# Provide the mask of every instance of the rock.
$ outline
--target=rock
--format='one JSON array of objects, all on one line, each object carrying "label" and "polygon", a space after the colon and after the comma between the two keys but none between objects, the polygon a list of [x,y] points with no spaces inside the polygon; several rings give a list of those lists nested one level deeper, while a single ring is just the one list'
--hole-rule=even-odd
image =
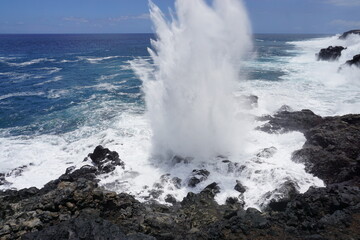
[{"label": "rock", "polygon": [[3,185],[8,185],[9,183],[10,182],[6,181],[5,173],[0,173],[0,186]]},{"label": "rock", "polygon": [[234,188],[235,190],[241,193],[244,193],[246,190],[246,188],[242,185],[240,181],[236,180],[236,184]]},{"label": "rock", "polygon": [[209,194],[209,195],[214,197],[217,193],[220,193],[220,188],[216,182],[214,182],[210,184],[204,188],[201,192],[202,193],[204,193]]},{"label": "rock", "polygon": [[205,181],[210,174],[210,172],[205,169],[199,169],[201,170],[196,169],[194,170],[193,170],[190,178],[188,182],[188,186],[190,187],[194,187],[201,182]]},{"label": "rock", "polygon": [[176,201],[175,197],[170,194],[167,194],[165,198],[165,202],[173,204],[176,204],[177,200]]},{"label": "rock", "polygon": [[184,157],[176,155],[171,159],[171,161],[173,164],[184,163],[186,164],[191,162],[194,159],[191,157]]},{"label": "rock", "polygon": [[299,194],[298,188],[299,190],[299,188],[298,184],[292,181],[288,180],[289,181],[284,182],[280,187],[271,192],[267,194],[267,198],[271,198],[271,199],[267,207],[274,211],[283,211],[285,210],[287,205],[291,200],[292,199]]},{"label": "rock", "polygon": [[338,59],[341,55],[341,53],[345,48],[341,46],[337,46],[333,47],[334,46],[330,46],[327,48],[321,49],[319,53],[317,54],[317,58],[318,60],[327,61],[333,61]]},{"label": "rock", "polygon": [[286,105],[282,105],[277,111],[278,112],[292,112],[293,110],[290,106]]},{"label": "rock", "polygon": [[328,184],[341,182],[350,180],[360,175],[360,163],[359,159],[360,153],[360,114],[352,114],[338,117],[328,117],[323,119],[322,123],[312,128],[305,132],[305,136],[307,140],[302,149],[294,152],[292,157],[294,161],[301,162],[305,164],[307,171],[322,179]]},{"label": "rock", "polygon": [[315,114],[311,110],[304,109],[304,110],[293,112],[289,112],[285,111],[281,112],[277,112],[273,117],[270,117],[269,122],[257,128],[259,130],[271,133],[282,133],[292,131],[298,131],[303,132],[323,122],[323,118]]},{"label": "rock", "polygon": [[104,173],[108,173],[114,170],[116,166],[120,166],[124,169],[125,164],[124,163],[119,157],[118,153],[114,151],[110,151],[108,148],[104,148],[100,145],[95,148],[95,149],[93,153],[89,154],[89,156],[92,160],[94,164],[98,169],[98,173],[100,174]]},{"label": "rock", "polygon": [[351,30],[346,32],[345,32],[338,38],[341,39],[346,39],[350,34],[359,35],[360,35],[360,30]]},{"label": "rock", "polygon": [[266,148],[262,149],[259,153],[258,152],[256,156],[260,158],[269,158],[273,157],[276,152],[277,152],[277,148],[273,147],[269,147],[271,148]]},{"label": "rock", "polygon": [[244,107],[248,109],[252,109],[258,107],[258,96],[254,95],[250,95],[246,96],[240,96],[239,99],[240,104]]},{"label": "rock", "polygon": [[349,66],[354,66],[352,65],[359,67],[360,67],[360,54],[356,55],[355,55],[352,60],[348,60],[345,64]]},{"label": "rock", "polygon": [[74,239],[107,239],[111,240],[124,239],[124,240],[128,239],[125,234],[121,231],[120,227],[112,223],[101,218],[95,218],[91,216],[82,216],[77,218],[62,222],[53,226],[48,227],[43,230],[31,233],[25,234],[21,239],[28,240],[36,240],[51,239],[55,240]]}]

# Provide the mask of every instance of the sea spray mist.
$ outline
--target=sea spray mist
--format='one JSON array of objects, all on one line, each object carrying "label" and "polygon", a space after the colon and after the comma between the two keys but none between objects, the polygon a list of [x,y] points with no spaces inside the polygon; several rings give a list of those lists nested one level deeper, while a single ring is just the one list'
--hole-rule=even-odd
[{"label": "sea spray mist", "polygon": [[150,1],[150,13],[157,39],[153,40],[149,51],[152,61],[148,62],[142,60],[132,61],[132,67],[142,80],[148,114],[153,134],[152,146],[154,158],[168,160],[175,156],[188,157],[199,160],[207,160],[219,155],[228,155],[241,148],[243,136],[245,132],[243,118],[236,118],[236,113],[241,109],[233,94],[236,84],[240,79],[241,62],[252,47],[250,26],[246,12],[241,1],[237,0],[216,0],[209,3],[203,0],[177,0],[175,4],[175,13],[167,18],[157,6]]}]

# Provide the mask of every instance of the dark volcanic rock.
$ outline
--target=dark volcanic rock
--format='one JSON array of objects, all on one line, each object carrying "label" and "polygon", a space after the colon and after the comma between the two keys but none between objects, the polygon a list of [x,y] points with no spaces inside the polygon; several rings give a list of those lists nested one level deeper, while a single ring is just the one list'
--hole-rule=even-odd
[{"label": "dark volcanic rock", "polygon": [[89,154],[89,156],[92,160],[94,164],[98,169],[98,173],[108,173],[114,170],[116,166],[121,166],[124,170],[124,163],[119,157],[118,153],[114,151],[110,151],[108,148],[104,148],[100,145],[95,148],[95,149],[93,153]]},{"label": "dark volcanic rock", "polygon": [[82,216],[66,221],[64,221],[59,224],[46,228],[43,230],[31,233],[26,234],[21,238],[24,240],[39,240],[50,239],[54,240],[73,239],[97,239],[118,240],[116,239],[126,240],[128,239],[125,234],[121,231],[120,227],[110,222],[96,216]]},{"label": "dark volcanic rock", "polygon": [[244,193],[246,190],[246,188],[242,185],[240,181],[236,180],[236,184],[234,188],[235,190],[241,193]]},{"label": "dark volcanic rock", "polygon": [[346,32],[345,32],[338,38],[341,39],[345,39],[351,34],[353,34],[360,35],[360,30],[351,30]]},{"label": "dark volcanic rock", "polygon": [[201,170],[195,169],[192,172],[191,176],[188,182],[188,186],[190,187],[194,187],[201,182],[205,181],[208,177],[210,174],[210,172],[205,169],[199,169]]},{"label": "dark volcanic rock", "polygon": [[319,53],[317,55],[318,60],[331,61],[337,60],[341,55],[341,53],[345,48],[341,46],[337,46],[333,47],[334,46],[330,46],[327,48],[321,49]]},{"label": "dark volcanic rock", "polygon": [[287,205],[295,196],[299,194],[298,188],[299,190],[299,188],[298,184],[292,181],[288,180],[282,184],[280,188],[276,189],[273,191],[268,193],[266,197],[271,199],[270,203],[268,205],[269,208],[275,211],[284,211]]},{"label": "dark volcanic rock", "polygon": [[306,170],[321,178],[327,183],[341,182],[353,179],[355,177],[360,175],[360,115],[347,115],[339,117],[325,117],[323,122],[315,127],[306,131],[305,136],[307,140],[303,148],[293,153],[293,161],[305,162]]},{"label": "dark volcanic rock", "polygon": [[315,114],[310,110],[304,109],[304,110],[293,112],[284,111],[276,113],[273,117],[269,116],[269,122],[258,128],[260,130],[271,133],[278,132],[299,131],[303,132],[319,124],[323,121],[322,117]]},{"label": "dark volcanic rock", "polygon": [[352,60],[348,60],[345,64],[350,65],[348,66],[352,66],[354,65],[358,67],[360,67],[360,54],[356,55],[355,55]]}]

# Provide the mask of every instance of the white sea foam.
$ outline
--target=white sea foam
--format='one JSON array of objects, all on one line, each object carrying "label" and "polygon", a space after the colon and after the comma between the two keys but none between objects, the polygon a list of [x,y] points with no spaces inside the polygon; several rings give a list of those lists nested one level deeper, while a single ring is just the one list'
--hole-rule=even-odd
[{"label": "white sea foam", "polygon": [[37,58],[39,59],[35,59],[28,61],[19,63],[7,62],[5,63],[11,66],[24,67],[30,65],[36,64],[42,62],[51,62],[55,61],[54,59],[42,58]]},{"label": "white sea foam", "polygon": [[122,75],[119,73],[117,74],[103,75],[102,75],[96,80],[100,81],[109,80],[116,78],[116,77]]},{"label": "white sea foam", "polygon": [[100,62],[104,60],[107,60],[122,57],[120,56],[108,56],[106,57],[79,57],[79,59],[88,61],[90,63],[95,64]]},{"label": "white sea foam", "polygon": [[2,95],[0,95],[0,101],[8,98],[15,97],[22,97],[35,96],[39,96],[44,95],[44,92],[16,92],[18,93],[13,93]]},{"label": "white sea foam", "polygon": [[61,76],[56,76],[46,81],[41,82],[36,84],[33,85],[35,86],[39,86],[54,82],[56,82],[61,80],[64,78]]}]

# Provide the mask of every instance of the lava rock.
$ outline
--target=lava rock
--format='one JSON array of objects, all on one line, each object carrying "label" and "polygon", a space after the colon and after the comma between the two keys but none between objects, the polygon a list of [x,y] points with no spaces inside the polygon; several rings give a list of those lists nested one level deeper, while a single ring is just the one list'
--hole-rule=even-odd
[{"label": "lava rock", "polygon": [[176,204],[177,200],[176,201],[175,197],[170,194],[168,194],[167,196],[166,194],[165,201],[165,202],[173,204]]},{"label": "lava rock", "polygon": [[236,184],[234,188],[235,190],[241,193],[244,193],[246,190],[246,188],[242,185],[240,181],[236,180]]},{"label": "lava rock", "polygon": [[355,55],[352,60],[348,60],[345,64],[349,66],[355,66],[360,67],[360,54],[356,55]]},{"label": "lava rock", "polygon": [[104,239],[114,240],[121,239],[126,240],[128,239],[124,233],[122,232],[120,227],[112,223],[101,218],[95,218],[91,216],[82,217],[82,216],[77,218],[62,222],[53,226],[48,227],[43,230],[31,233],[25,234],[21,239],[28,240],[39,240],[48,239],[59,240],[70,239]]},{"label": "lava rock", "polygon": [[266,148],[262,149],[259,153],[258,152],[256,156],[260,158],[269,158],[273,157],[276,152],[277,152],[277,148],[273,147],[269,147],[271,148]]},{"label": "lava rock", "polygon": [[210,174],[210,172],[205,169],[199,169],[201,170],[195,169],[192,172],[191,177],[188,182],[188,186],[190,187],[194,187],[200,183],[206,180]]},{"label": "lava rock", "polygon": [[341,39],[345,39],[351,34],[360,35],[360,30],[352,30],[345,32],[338,38]]},{"label": "lava rock", "polygon": [[89,156],[92,160],[94,164],[98,169],[99,174],[112,172],[116,168],[114,167],[119,166],[124,169],[125,164],[124,163],[119,157],[118,153],[114,151],[110,151],[108,148],[104,148],[100,145],[95,148],[94,152],[89,154]]},{"label": "lava rock", "polygon": [[257,128],[259,130],[271,133],[282,133],[292,131],[297,131],[304,132],[309,129],[323,122],[323,118],[315,114],[311,110],[306,109],[294,112],[290,112],[286,111],[278,112],[272,117],[269,118],[269,122]]},{"label": "lava rock", "polygon": [[319,53],[317,55],[318,60],[329,61],[333,61],[338,59],[341,55],[341,53],[345,48],[341,46],[337,46],[333,47],[334,46],[330,46],[327,48],[321,49]]},{"label": "lava rock", "polygon": [[280,187],[271,192],[267,194],[267,197],[271,199],[268,205],[269,208],[274,211],[283,211],[285,210],[287,205],[291,200],[292,199],[299,194],[298,188],[299,190],[299,188],[298,184],[292,181],[288,180],[289,181],[284,182]]},{"label": "lava rock", "polygon": [[350,180],[360,176],[360,147],[360,114],[350,114],[338,117],[328,117],[323,119],[322,123],[312,128],[305,132],[306,141],[302,149],[294,152],[292,158],[294,161],[304,163],[307,171],[322,179],[328,184],[333,183],[337,183]]}]

